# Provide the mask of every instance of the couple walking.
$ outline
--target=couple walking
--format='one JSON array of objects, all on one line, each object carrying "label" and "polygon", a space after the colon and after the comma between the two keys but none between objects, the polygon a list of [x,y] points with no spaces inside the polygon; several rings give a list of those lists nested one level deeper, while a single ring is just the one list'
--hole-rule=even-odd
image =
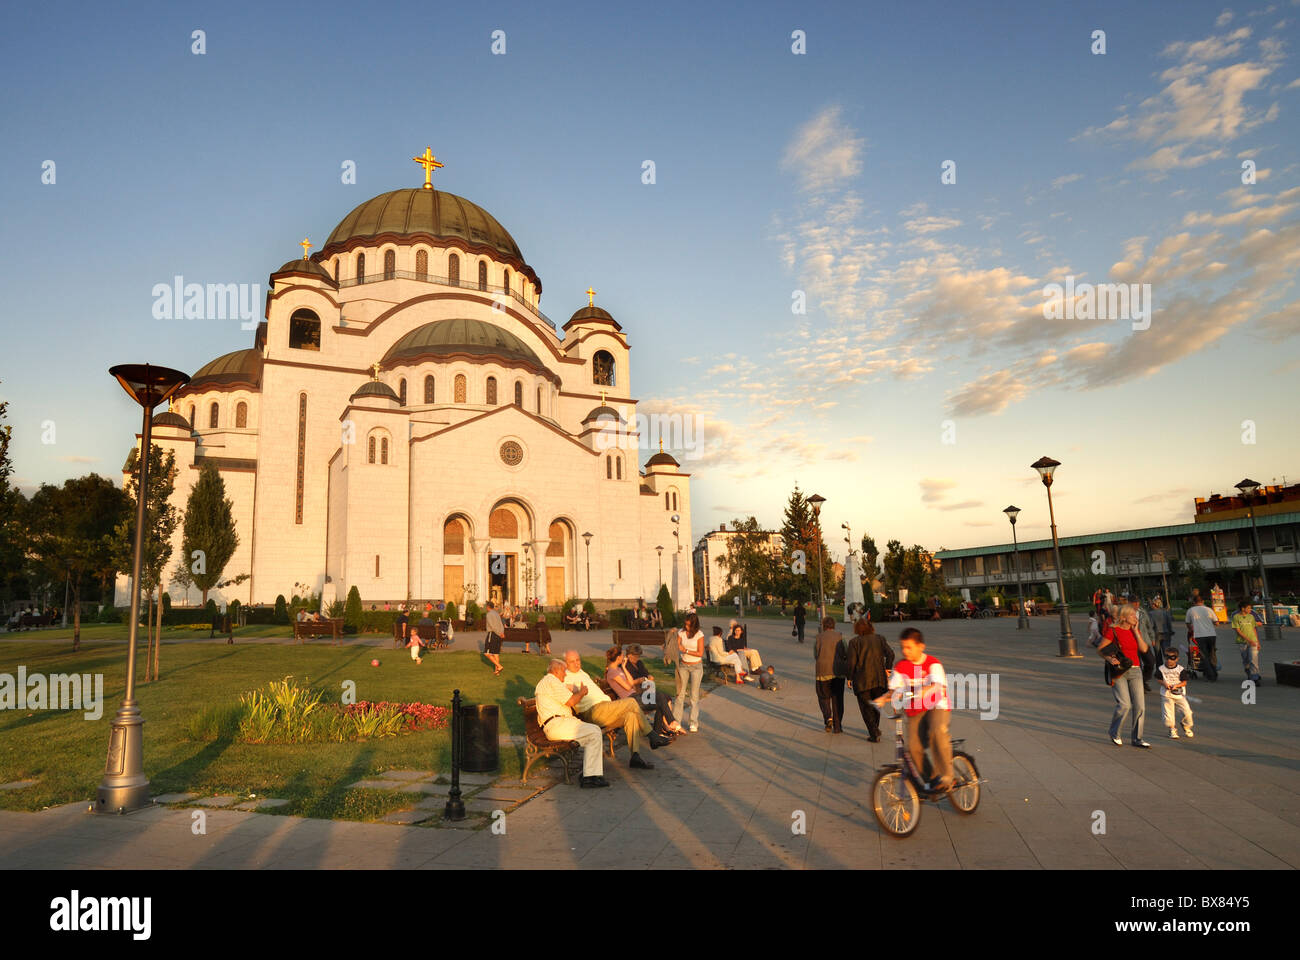
[{"label": "couple walking", "polygon": [[815,640],[816,686],[818,699],[827,732],[842,733],[845,680],[850,683],[872,743],[880,740],[880,712],[872,701],[884,695],[888,688],[888,674],[894,663],[894,653],[884,638],[877,634],[870,620],[862,618],[854,623],[854,638],[846,646],[831,617],[822,619],[822,629]]}]

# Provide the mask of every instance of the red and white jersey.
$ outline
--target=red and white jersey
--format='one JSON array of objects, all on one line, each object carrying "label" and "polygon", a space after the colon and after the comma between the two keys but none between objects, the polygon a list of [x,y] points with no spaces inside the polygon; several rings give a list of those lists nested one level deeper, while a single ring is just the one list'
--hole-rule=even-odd
[{"label": "red and white jersey", "polygon": [[[890,679],[889,688],[893,694],[893,702],[896,709],[903,705],[908,716],[916,716],[930,709],[950,710],[946,686],[946,675],[942,664],[934,657],[926,655],[920,663],[913,663],[904,657],[896,661]],[[939,688],[924,699],[921,695],[922,687],[935,685]],[[905,693],[912,695],[904,701]]]}]

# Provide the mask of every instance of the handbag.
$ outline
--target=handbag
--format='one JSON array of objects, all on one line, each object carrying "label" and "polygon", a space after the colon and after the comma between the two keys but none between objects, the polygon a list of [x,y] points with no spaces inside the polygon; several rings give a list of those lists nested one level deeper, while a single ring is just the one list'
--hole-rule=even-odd
[{"label": "handbag", "polygon": [[[1133,662],[1123,652],[1118,643],[1117,639],[1111,639],[1102,644],[1099,648],[1099,654],[1106,659],[1104,674],[1108,684],[1113,684],[1114,679],[1122,675],[1133,666]],[[1118,666],[1109,662],[1111,657],[1115,658],[1118,662]]]}]

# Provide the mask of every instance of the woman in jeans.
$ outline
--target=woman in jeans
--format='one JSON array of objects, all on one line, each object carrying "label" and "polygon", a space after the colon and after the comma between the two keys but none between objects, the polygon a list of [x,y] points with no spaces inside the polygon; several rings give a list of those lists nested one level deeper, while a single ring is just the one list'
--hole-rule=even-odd
[{"label": "woman in jeans", "polygon": [[692,611],[686,618],[684,628],[678,631],[678,662],[676,670],[677,697],[674,706],[674,713],[681,719],[686,719],[685,706],[689,685],[689,704],[690,708],[689,729],[691,733],[698,732],[698,700],[703,671],[703,660],[705,653],[705,638],[700,628],[698,616]]},{"label": "woman in jeans", "polygon": [[[1098,652],[1107,662],[1106,675],[1112,689],[1116,705],[1109,729],[1110,740],[1117,746],[1124,745],[1119,733],[1126,717],[1132,713],[1131,745],[1147,749],[1151,745],[1142,738],[1145,712],[1143,684],[1141,670],[1141,654],[1148,651],[1149,647],[1138,626],[1138,614],[1132,606],[1125,606],[1118,611],[1118,617],[1112,626],[1108,626],[1102,633],[1102,642]],[[1133,664],[1121,674],[1115,675],[1121,663],[1112,646],[1112,642],[1118,645],[1119,650]]]}]

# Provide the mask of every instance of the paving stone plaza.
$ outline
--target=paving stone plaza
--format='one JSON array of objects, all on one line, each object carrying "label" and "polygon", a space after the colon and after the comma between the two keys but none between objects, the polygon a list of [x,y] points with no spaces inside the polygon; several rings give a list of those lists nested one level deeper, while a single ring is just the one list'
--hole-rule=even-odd
[{"label": "paving stone plaza", "polygon": [[[1300,659],[1300,630],[1263,646],[1261,684],[1252,703],[1243,703],[1241,668],[1227,631],[1220,632],[1220,681],[1192,685],[1196,739],[1168,740],[1155,693],[1147,696],[1145,734],[1153,749],[1114,746],[1105,734],[1113,703],[1080,618],[1073,623],[1083,660],[1057,658],[1058,620],[1037,617],[1026,634],[1010,619],[922,623],[929,651],[953,674],[982,675],[981,689],[997,698],[953,715],[952,735],[963,739],[985,781],[976,813],[961,817],[946,803],[924,805],[916,833],[899,840],[881,832],[868,805],[874,770],[893,757],[893,725],[885,721],[881,743],[871,744],[852,698],[848,698],[843,735],[825,734],[813,691],[812,644],[796,645],[786,621],[751,619],[749,638],[782,680],[774,694],[747,685],[714,688],[702,701],[700,730],[653,754],[654,771],[629,771],[625,745],[605,768],[613,788],[587,791],[563,784],[558,768],[530,776],[527,786],[483,773],[462,776],[469,818],[458,824],[442,823],[448,770],[390,771],[372,785],[410,791],[412,804],[380,824],[315,820],[275,815],[276,798],[160,796],[149,809],[121,817],[91,817],[84,801],[37,813],[0,812],[0,869],[152,868],[189,869],[483,868],[990,869],[1216,870],[1300,868],[1300,749],[1294,735],[1300,689],[1275,685],[1272,662]],[[556,635],[556,652],[572,644],[593,655],[609,644],[609,632]],[[897,652],[898,624],[880,628]],[[206,818],[206,834],[191,830],[197,809]]]}]

